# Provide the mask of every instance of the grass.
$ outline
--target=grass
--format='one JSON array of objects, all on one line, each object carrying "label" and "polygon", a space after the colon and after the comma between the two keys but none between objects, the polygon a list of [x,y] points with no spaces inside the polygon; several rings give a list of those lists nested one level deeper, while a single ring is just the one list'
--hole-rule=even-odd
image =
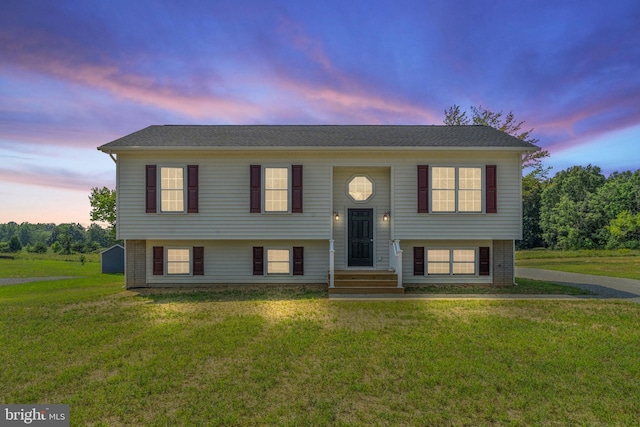
[{"label": "grass", "polygon": [[33,254],[22,252],[15,255],[15,259],[0,259],[0,278],[48,277],[51,276],[85,276],[99,273],[100,267],[100,258],[98,254],[84,254],[86,261],[83,265],[80,261],[81,254],[64,255],[52,254]]},{"label": "grass", "polygon": [[[78,275],[78,279],[0,286],[0,403],[65,403],[71,406],[71,425],[540,425],[634,425],[640,417],[640,365],[636,359],[640,341],[640,305],[617,301],[586,300],[574,301],[426,301],[363,302],[328,301],[325,292],[296,289],[169,292],[158,290],[139,294],[123,290],[122,275],[100,275],[96,259],[81,265],[77,257],[36,257],[23,255],[14,260],[0,260],[0,277]],[[564,293],[581,290],[518,278],[517,293]],[[463,287],[450,287],[450,292],[469,291]],[[493,293],[501,289],[475,288]]]},{"label": "grass", "polygon": [[317,293],[300,291],[153,293],[141,296],[122,289],[122,277],[93,275],[78,279],[0,287],[0,401],[7,403],[68,403],[71,409],[71,425],[402,425],[634,425],[640,417],[640,365],[636,357],[640,343],[640,305],[615,301],[443,301],[351,302],[329,301]]},{"label": "grass", "polygon": [[534,294],[575,295],[592,295],[592,292],[569,286],[561,285],[549,282],[521,278],[517,278],[517,286],[501,287],[470,285],[466,286],[456,285],[434,285],[417,287],[407,286],[404,292],[410,294],[515,294],[530,295]]},{"label": "grass", "polygon": [[600,251],[588,250],[584,251],[520,251],[516,253],[516,266],[521,267],[535,268],[607,276],[640,280],[640,251],[634,250]]}]

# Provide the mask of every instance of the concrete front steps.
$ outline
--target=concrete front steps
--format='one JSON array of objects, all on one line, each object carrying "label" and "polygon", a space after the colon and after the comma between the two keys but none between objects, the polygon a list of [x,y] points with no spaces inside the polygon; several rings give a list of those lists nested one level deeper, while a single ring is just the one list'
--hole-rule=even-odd
[{"label": "concrete front steps", "polygon": [[329,294],[404,294],[404,288],[397,288],[397,275],[394,271],[371,270],[342,270],[335,271],[334,288],[328,288]]}]

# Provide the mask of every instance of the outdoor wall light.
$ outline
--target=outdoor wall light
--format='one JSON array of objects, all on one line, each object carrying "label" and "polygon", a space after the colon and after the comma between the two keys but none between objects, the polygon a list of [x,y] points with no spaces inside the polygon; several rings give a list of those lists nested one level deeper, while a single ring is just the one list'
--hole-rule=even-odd
[{"label": "outdoor wall light", "polygon": [[385,221],[385,222],[389,220],[390,216],[390,211],[388,211],[384,213],[383,217],[383,221]]},{"label": "outdoor wall light", "polygon": [[333,213],[334,217],[335,220],[338,221],[339,221],[339,217],[340,219],[338,211],[334,211]]}]

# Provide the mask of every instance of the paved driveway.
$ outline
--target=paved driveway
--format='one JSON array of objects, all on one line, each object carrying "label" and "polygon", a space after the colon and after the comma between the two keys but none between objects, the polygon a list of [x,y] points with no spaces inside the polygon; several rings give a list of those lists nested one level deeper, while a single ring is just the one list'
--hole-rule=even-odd
[{"label": "paved driveway", "polygon": [[629,299],[640,304],[640,280],[626,279],[566,272],[531,268],[516,267],[516,276],[530,279],[547,281],[572,286],[592,291],[600,298],[620,298]]}]

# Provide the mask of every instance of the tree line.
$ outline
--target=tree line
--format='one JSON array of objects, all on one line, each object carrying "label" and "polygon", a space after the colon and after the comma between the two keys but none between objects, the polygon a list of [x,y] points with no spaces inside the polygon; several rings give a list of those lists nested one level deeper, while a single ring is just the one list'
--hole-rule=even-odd
[{"label": "tree line", "polygon": [[68,254],[75,253],[86,253],[95,252],[111,246],[116,243],[115,238],[108,228],[104,228],[93,222],[88,228],[76,223],[57,224],[49,223],[42,223],[34,224],[26,222],[19,224],[15,222],[4,223],[0,225],[0,252],[18,252],[24,249],[29,252],[40,253],[45,253],[50,250],[56,253]]},{"label": "tree line", "polygon": [[615,172],[606,178],[598,166],[575,166],[559,172],[551,178],[534,174],[526,175],[523,179],[523,240],[518,243],[518,247],[522,249],[540,247],[564,250],[591,249],[640,249],[640,171]]}]

